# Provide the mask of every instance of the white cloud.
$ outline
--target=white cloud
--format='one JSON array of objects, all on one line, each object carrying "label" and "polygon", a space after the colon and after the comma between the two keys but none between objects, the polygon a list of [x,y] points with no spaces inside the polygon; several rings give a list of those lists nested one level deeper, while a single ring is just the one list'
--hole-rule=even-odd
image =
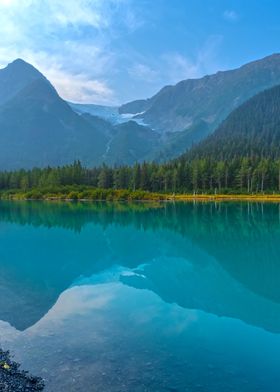
[{"label": "white cloud", "polygon": [[167,75],[166,76],[170,83],[175,83],[183,79],[195,78],[200,75],[200,65],[198,61],[193,61],[180,53],[171,53],[163,54],[162,58]]},{"label": "white cloud", "polygon": [[115,95],[112,89],[110,89],[105,81],[95,80],[91,79],[88,75],[84,74],[73,74],[57,69],[50,69],[45,73],[49,73],[48,74],[49,79],[53,82],[57,89],[59,94],[65,99],[73,102],[82,103],[87,103],[89,102],[94,103],[107,104],[111,104],[115,102]]},{"label": "white cloud", "polygon": [[[143,11],[145,0],[141,5],[136,0],[0,0],[0,66],[4,66],[16,58],[22,58],[41,70],[54,85],[63,98],[81,102],[105,103],[117,104],[121,101],[138,98],[138,94],[148,96],[167,84],[173,84],[183,79],[199,77],[217,69],[216,53],[222,38],[217,36],[209,38],[201,48],[195,52],[194,48],[190,45],[191,53],[180,51],[180,45],[176,51],[159,52],[151,50],[151,54],[147,55],[144,45],[137,46],[140,35],[133,42],[132,34],[141,27],[148,25],[148,32],[151,27],[150,16]],[[233,19],[236,14],[228,10],[224,17]],[[146,47],[153,46],[153,41],[145,43]]]},{"label": "white cloud", "polygon": [[[217,35],[213,35],[208,37],[202,46],[195,52],[190,54],[179,51],[174,52],[170,51],[157,56],[153,54],[146,57],[133,50],[129,51],[123,60],[127,65],[126,77],[129,81],[131,90],[138,93],[131,99],[146,98],[155,94],[164,86],[169,85],[174,85],[182,80],[202,77],[207,74],[211,74],[221,68],[219,60],[219,53],[223,40],[223,36]],[[141,87],[145,85],[145,90]],[[149,93],[145,92],[146,89]]]},{"label": "white cloud", "polygon": [[[0,0],[0,34],[1,38],[0,57],[0,65],[4,66],[16,58],[20,57],[36,66],[55,86],[63,98],[81,102],[115,103],[116,98],[112,88],[108,84],[107,80],[110,72],[114,72],[115,54],[111,44],[112,37],[116,34],[114,30],[117,22],[116,31],[121,23],[125,23],[125,28],[129,30],[137,28],[138,22],[129,6],[130,0],[69,0],[65,1],[57,0]],[[117,12],[122,12],[124,17],[121,22],[115,17]]]},{"label": "white cloud", "polygon": [[129,74],[132,78],[148,82],[153,82],[158,79],[158,75],[156,71],[146,64],[138,63],[136,64],[135,64],[127,70]]},{"label": "white cloud", "polygon": [[[67,100],[82,103],[89,103],[111,104],[116,103],[116,99],[114,91],[109,87],[106,80],[100,79],[95,79],[85,71],[83,72],[79,71],[78,73],[65,69],[59,61],[60,61],[59,57],[49,55],[48,53],[43,52],[34,52],[27,50],[11,52],[11,51],[0,47],[0,65],[5,66],[7,62],[9,62],[18,57],[22,58],[33,65],[43,73],[50,81],[54,85],[60,96]],[[82,70],[82,66],[77,69]],[[101,73],[101,68],[97,71]],[[78,63],[81,59],[77,59]]]},{"label": "white cloud", "polygon": [[[50,29],[58,25],[65,26],[70,25],[75,26],[88,25],[97,28],[107,27],[111,13],[103,12],[108,10],[108,6],[119,2],[122,0],[106,0],[106,8],[103,0],[69,0],[65,1],[57,0],[0,0],[0,7],[6,14],[7,18],[6,23],[13,23],[8,17],[12,16],[16,17],[19,22],[28,19],[29,24],[19,26],[27,30],[36,25],[41,26],[42,31],[46,31],[46,26]],[[0,19],[4,19],[4,14]]]},{"label": "white cloud", "polygon": [[223,14],[224,19],[228,21],[233,22],[237,21],[239,19],[239,15],[236,11],[232,10],[225,10]]},{"label": "white cloud", "polygon": [[1,6],[5,6],[7,7],[12,5],[15,1],[16,0],[0,0],[0,6],[3,5]]},{"label": "white cloud", "polygon": [[216,59],[218,51],[223,40],[222,36],[217,35],[215,36],[210,36],[206,41],[203,46],[199,49],[194,57],[189,57],[180,53],[176,52],[174,53],[170,52],[163,55],[160,60],[162,61],[163,65],[163,69],[165,80],[172,84],[173,84],[185,79],[198,78],[210,73],[215,72],[217,68],[217,63]]}]

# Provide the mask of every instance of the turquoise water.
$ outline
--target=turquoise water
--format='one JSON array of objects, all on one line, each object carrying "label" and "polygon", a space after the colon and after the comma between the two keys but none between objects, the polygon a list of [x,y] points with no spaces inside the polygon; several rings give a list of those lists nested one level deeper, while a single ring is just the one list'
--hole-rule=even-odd
[{"label": "turquoise water", "polygon": [[18,202],[0,202],[0,346],[11,351],[17,361],[21,362],[24,368],[46,379],[46,392],[73,391],[136,391],[279,392],[280,377],[280,209],[279,204],[215,203],[199,204],[135,204]]}]

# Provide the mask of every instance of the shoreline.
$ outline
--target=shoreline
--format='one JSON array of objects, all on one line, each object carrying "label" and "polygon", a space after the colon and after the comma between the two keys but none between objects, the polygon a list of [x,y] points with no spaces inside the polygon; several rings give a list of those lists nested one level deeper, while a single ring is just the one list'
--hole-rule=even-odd
[{"label": "shoreline", "polygon": [[11,360],[9,351],[2,351],[0,348],[0,390],[7,392],[25,392],[23,391],[35,392],[44,391],[44,381],[39,377],[35,377],[31,375],[27,372],[21,369],[19,364]]},{"label": "shoreline", "polygon": [[154,202],[184,202],[182,201],[191,202],[234,202],[238,201],[257,202],[271,202],[280,203],[280,194],[252,195],[248,195],[220,194],[215,195],[207,194],[194,195],[192,194],[180,194],[176,195],[154,194],[149,198],[147,193],[145,198],[108,198],[100,198],[96,199],[88,198],[71,198],[63,196],[48,196],[37,198],[24,197],[23,195],[14,193],[16,194],[9,194],[8,197],[0,197],[0,201],[45,201],[78,202],[148,202],[146,203]]},{"label": "shoreline", "polygon": [[205,195],[201,194],[203,195],[175,195],[173,199],[173,200],[178,201],[188,201],[215,202],[222,201],[220,202],[229,201],[247,201],[254,202],[252,201],[259,202],[280,202],[280,194],[278,194],[272,195],[274,194],[261,195],[255,194],[257,195],[243,195],[225,194],[209,195]]}]

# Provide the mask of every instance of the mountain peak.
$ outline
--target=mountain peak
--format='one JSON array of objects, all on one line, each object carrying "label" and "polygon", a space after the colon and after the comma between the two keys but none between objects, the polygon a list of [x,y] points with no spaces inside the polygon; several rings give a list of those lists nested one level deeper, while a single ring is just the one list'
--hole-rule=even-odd
[{"label": "mountain peak", "polygon": [[32,65],[24,60],[20,58],[18,58],[16,59],[7,65],[6,69],[10,71],[16,72],[27,73],[30,75],[32,74],[37,76],[38,77],[43,77],[43,75]]},{"label": "mountain peak", "polygon": [[31,65],[24,60],[20,58],[18,58],[14,60],[9,64],[13,64],[16,65],[18,64],[21,65],[19,64],[24,65],[22,64],[27,65]]},{"label": "mountain peak", "polygon": [[40,79],[45,81],[47,80],[41,72],[40,72],[33,66],[22,59],[19,58],[8,64],[4,69],[0,69],[0,83],[1,87],[0,96],[0,104],[6,102],[13,97],[19,92],[32,83],[36,80]]}]

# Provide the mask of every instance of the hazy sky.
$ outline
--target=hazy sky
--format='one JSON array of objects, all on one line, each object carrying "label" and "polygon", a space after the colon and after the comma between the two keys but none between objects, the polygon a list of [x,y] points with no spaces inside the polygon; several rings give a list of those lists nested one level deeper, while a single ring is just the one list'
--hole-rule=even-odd
[{"label": "hazy sky", "polygon": [[77,0],[0,0],[0,66],[2,67],[16,58],[20,57],[38,67],[50,80],[63,98],[78,102],[84,102],[117,104],[138,98],[149,97],[166,84],[173,84],[183,79],[199,77],[220,70],[237,67],[246,62],[280,51],[280,4],[278,0]]}]

